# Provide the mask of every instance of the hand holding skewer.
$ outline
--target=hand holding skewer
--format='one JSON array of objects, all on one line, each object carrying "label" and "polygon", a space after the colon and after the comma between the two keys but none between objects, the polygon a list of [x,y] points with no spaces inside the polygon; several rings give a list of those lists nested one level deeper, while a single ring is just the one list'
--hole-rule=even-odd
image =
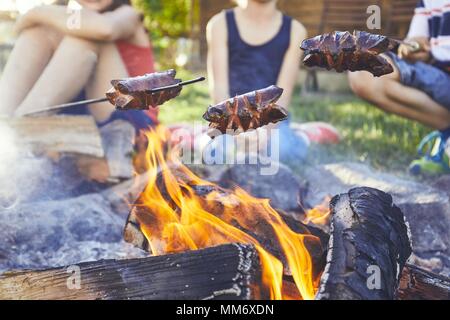
[{"label": "hand holding skewer", "polygon": [[431,57],[431,53],[430,55],[431,49],[430,44],[428,38],[413,38],[411,39],[407,39],[401,42],[398,50],[398,54],[400,58],[413,62],[418,61],[428,62]]}]

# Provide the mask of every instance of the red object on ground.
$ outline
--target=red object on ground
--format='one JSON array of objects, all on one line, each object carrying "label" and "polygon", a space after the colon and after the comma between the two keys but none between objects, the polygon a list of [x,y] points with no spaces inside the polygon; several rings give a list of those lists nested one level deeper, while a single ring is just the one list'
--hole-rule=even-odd
[{"label": "red object on ground", "polygon": [[[151,46],[147,47],[140,46],[121,40],[116,42],[117,47],[119,52],[126,67],[128,73],[130,77],[134,77],[143,75],[149,73],[155,72],[154,63],[154,58],[153,51]],[[145,110],[144,113],[150,117],[155,124],[155,125],[159,123],[157,118],[159,110],[158,108],[150,108],[149,110]]]},{"label": "red object on ground", "polygon": [[337,144],[341,141],[341,137],[339,132],[336,128],[329,124],[324,122],[309,122],[305,123],[291,123],[291,127],[296,133],[301,135],[303,134],[307,136],[312,143],[323,144]]}]

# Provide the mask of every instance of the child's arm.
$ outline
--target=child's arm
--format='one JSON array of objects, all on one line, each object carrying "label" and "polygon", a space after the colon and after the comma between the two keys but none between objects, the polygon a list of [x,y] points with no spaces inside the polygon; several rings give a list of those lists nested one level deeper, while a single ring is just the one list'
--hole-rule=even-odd
[{"label": "child's arm", "polygon": [[300,43],[306,38],[307,34],[306,30],[302,24],[297,21],[293,20],[292,23],[292,27],[290,47],[286,53],[279,76],[277,85],[285,90],[284,91],[283,94],[278,102],[278,104],[286,108],[288,108],[290,104],[294,88],[297,81],[299,72],[301,57],[302,54],[299,48]]},{"label": "child's arm", "polygon": [[54,5],[47,5],[34,8],[20,18],[16,26],[17,33],[25,29],[37,25],[46,25],[54,28],[64,34],[92,40],[103,41],[113,41],[130,37],[135,31],[140,23],[140,14],[130,6],[123,6],[111,12],[107,12],[102,14],[92,10],[82,8],[79,13],[79,24],[77,25],[76,21],[71,21],[75,23],[67,23],[72,19],[77,19],[77,13],[69,13],[66,6]]},{"label": "child's arm", "polygon": [[208,55],[207,59],[208,71],[208,77],[210,89],[210,94],[214,104],[218,103],[229,98],[228,67],[228,51],[227,36],[228,38],[225,14],[221,13],[212,18],[209,22],[207,26]]},{"label": "child's arm", "polygon": [[407,37],[407,40],[411,40],[416,42],[420,45],[421,49],[417,51],[412,50],[409,46],[402,44],[399,48],[398,53],[400,58],[408,60],[413,62],[418,61],[428,62],[431,57],[431,51],[429,39],[430,37],[430,33],[428,19],[429,18],[428,11],[429,9],[425,8],[423,2],[420,2],[416,8],[415,13],[412,19]]}]

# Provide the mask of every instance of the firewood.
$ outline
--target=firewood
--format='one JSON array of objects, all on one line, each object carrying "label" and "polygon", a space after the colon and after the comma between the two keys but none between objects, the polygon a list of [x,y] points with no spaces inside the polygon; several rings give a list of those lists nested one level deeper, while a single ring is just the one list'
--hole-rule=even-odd
[{"label": "firewood", "polygon": [[0,118],[0,128],[2,128],[3,135],[8,132],[8,138],[12,139],[15,145],[26,150],[30,150],[34,153],[38,154],[51,153],[70,153],[87,155],[95,157],[103,157],[104,153],[101,139],[99,131],[93,118],[89,116],[49,116],[45,117],[31,117],[9,118],[4,117]]},{"label": "firewood", "polygon": [[450,300],[450,279],[441,275],[435,274],[412,265],[407,264],[402,274],[398,291],[396,295],[397,299],[406,300]]},{"label": "firewood", "polygon": [[[196,251],[190,251],[185,253],[137,259],[121,260],[106,260],[81,263],[76,266],[70,266],[40,271],[29,271],[9,273],[0,276],[0,299],[61,300],[90,300],[101,299],[105,300],[144,299],[154,300],[165,299],[235,299],[240,300],[261,298],[258,288],[261,283],[260,265],[258,256],[253,246],[238,244],[229,244]],[[80,277],[79,283],[76,277],[78,269]]]},{"label": "firewood", "polygon": [[379,190],[370,188],[355,188],[344,194],[334,197],[331,203],[332,216],[331,225],[331,234],[328,247],[327,262],[321,280],[318,293],[316,298],[320,300],[363,299],[373,300],[380,299],[394,299],[394,295],[399,283],[401,272],[411,252],[407,226],[402,211],[394,205],[391,196]]},{"label": "firewood", "polygon": [[105,151],[105,155],[109,168],[111,178],[126,179],[132,178],[134,170],[132,160],[133,149],[135,134],[135,130],[131,123],[124,120],[116,120],[100,128],[100,132],[102,140],[102,144]]}]

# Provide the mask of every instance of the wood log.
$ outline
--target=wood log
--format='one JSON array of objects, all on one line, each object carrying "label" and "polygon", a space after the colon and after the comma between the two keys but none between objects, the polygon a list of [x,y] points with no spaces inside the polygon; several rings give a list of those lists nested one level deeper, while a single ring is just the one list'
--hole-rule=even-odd
[{"label": "wood log", "polygon": [[360,300],[394,299],[394,295],[399,283],[401,272],[412,251],[408,235],[408,229],[401,211],[398,207],[394,205],[391,196],[379,190],[370,188],[355,188],[344,194],[334,197],[331,203],[332,218],[331,223],[331,234],[328,249],[326,266],[321,278],[317,300],[339,300],[343,299]]},{"label": "wood log", "polygon": [[[99,299],[112,300],[135,299],[242,299],[256,299],[261,297],[258,289],[261,283],[260,265],[258,255],[253,246],[238,244],[229,244],[196,251],[190,251],[185,253],[137,259],[121,260],[104,260],[96,262],[79,263],[76,267],[72,266],[41,271],[28,271],[3,274],[0,278],[0,299],[63,300],[90,300]],[[78,284],[75,278],[77,266],[81,277]]]},{"label": "wood log", "polygon": [[396,298],[402,300],[450,300],[450,279],[446,277],[436,274],[430,272],[415,266],[407,264],[403,271],[398,290],[396,294]]},{"label": "wood log", "polygon": [[49,116],[45,117],[26,117],[14,118],[0,117],[0,128],[4,137],[5,131],[9,133],[7,137],[12,139],[14,145],[27,149],[37,154],[48,153],[71,153],[88,155],[100,158],[104,156],[103,148],[99,131],[95,122],[91,116]]},{"label": "wood log", "polygon": [[105,157],[109,166],[110,178],[123,179],[128,179],[132,178],[134,171],[132,160],[132,158],[134,147],[135,130],[131,123],[124,120],[116,120],[100,128],[100,132],[102,140],[102,144],[105,151]]}]

